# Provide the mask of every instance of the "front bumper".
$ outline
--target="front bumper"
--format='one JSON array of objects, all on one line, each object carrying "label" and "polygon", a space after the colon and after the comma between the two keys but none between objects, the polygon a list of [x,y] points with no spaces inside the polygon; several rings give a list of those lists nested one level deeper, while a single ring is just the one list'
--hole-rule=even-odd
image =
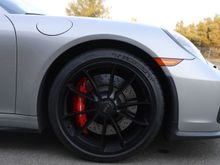
[{"label": "front bumper", "polygon": [[174,82],[176,88],[178,100],[178,123],[175,124],[178,126],[172,128],[174,135],[182,137],[220,137],[220,123],[217,122],[217,118],[219,114],[220,100],[220,71],[214,68],[203,61],[196,58],[193,60],[185,60],[178,65],[174,67],[163,68],[167,72],[167,76],[171,76]]}]

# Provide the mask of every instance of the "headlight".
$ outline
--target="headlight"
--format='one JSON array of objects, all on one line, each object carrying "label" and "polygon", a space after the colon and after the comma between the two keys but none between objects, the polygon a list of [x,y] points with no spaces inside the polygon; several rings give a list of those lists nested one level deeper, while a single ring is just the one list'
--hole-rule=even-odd
[{"label": "headlight", "polygon": [[197,49],[195,45],[186,38],[180,34],[174,31],[170,31],[163,29],[164,32],[174,41],[182,48],[189,53],[194,56],[202,60],[202,61],[206,61],[202,55],[199,49],[198,48]]}]

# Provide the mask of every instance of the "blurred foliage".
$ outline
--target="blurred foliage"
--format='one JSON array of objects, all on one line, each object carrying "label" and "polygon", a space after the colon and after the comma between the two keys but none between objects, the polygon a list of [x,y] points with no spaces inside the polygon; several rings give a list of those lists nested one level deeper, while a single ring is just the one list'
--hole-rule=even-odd
[{"label": "blurred foliage", "polygon": [[73,0],[68,6],[66,9],[66,13],[69,15],[79,16],[92,17],[108,18],[109,16],[109,8],[104,6],[104,1],[102,0]]},{"label": "blurred foliage", "polygon": [[212,56],[219,56],[220,58],[220,16],[218,15],[217,15],[213,17],[215,18],[207,18],[201,21],[197,24],[191,24],[186,26],[183,21],[181,21],[176,24],[176,28],[175,30],[183,35],[196,45],[201,51],[204,55],[209,57]]}]

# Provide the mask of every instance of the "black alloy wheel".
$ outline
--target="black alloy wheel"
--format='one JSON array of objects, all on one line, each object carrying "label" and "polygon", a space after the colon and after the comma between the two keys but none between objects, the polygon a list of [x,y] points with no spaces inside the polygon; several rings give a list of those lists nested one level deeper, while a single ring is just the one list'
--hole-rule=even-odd
[{"label": "black alloy wheel", "polygon": [[[120,160],[130,156],[143,147],[143,144],[148,145],[157,134],[160,127],[163,116],[163,98],[161,89],[158,81],[152,70],[143,62],[129,53],[109,49],[103,50],[104,49],[87,52],[82,54],[71,61],[63,68],[56,78],[51,90],[49,100],[49,114],[51,123],[54,130],[57,135],[64,144],[78,155],[85,159],[94,161],[109,162]],[[85,89],[82,91],[79,85],[83,81]],[[73,101],[78,97],[78,102]]]}]

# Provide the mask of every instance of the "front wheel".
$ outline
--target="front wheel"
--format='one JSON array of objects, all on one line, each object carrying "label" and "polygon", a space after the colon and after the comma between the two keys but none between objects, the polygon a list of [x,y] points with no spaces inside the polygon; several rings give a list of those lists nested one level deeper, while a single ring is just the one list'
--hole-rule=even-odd
[{"label": "front wheel", "polygon": [[49,115],[51,124],[56,134],[63,143],[76,154],[85,159],[94,161],[105,162],[111,162],[124,159],[132,155],[137,151],[150,143],[157,134],[162,122],[163,114],[163,98],[161,89],[158,81],[152,70],[144,63],[140,60],[132,55],[118,50],[103,49],[90,51],[82,54],[71,61],[60,71],[52,86],[49,97]]}]

